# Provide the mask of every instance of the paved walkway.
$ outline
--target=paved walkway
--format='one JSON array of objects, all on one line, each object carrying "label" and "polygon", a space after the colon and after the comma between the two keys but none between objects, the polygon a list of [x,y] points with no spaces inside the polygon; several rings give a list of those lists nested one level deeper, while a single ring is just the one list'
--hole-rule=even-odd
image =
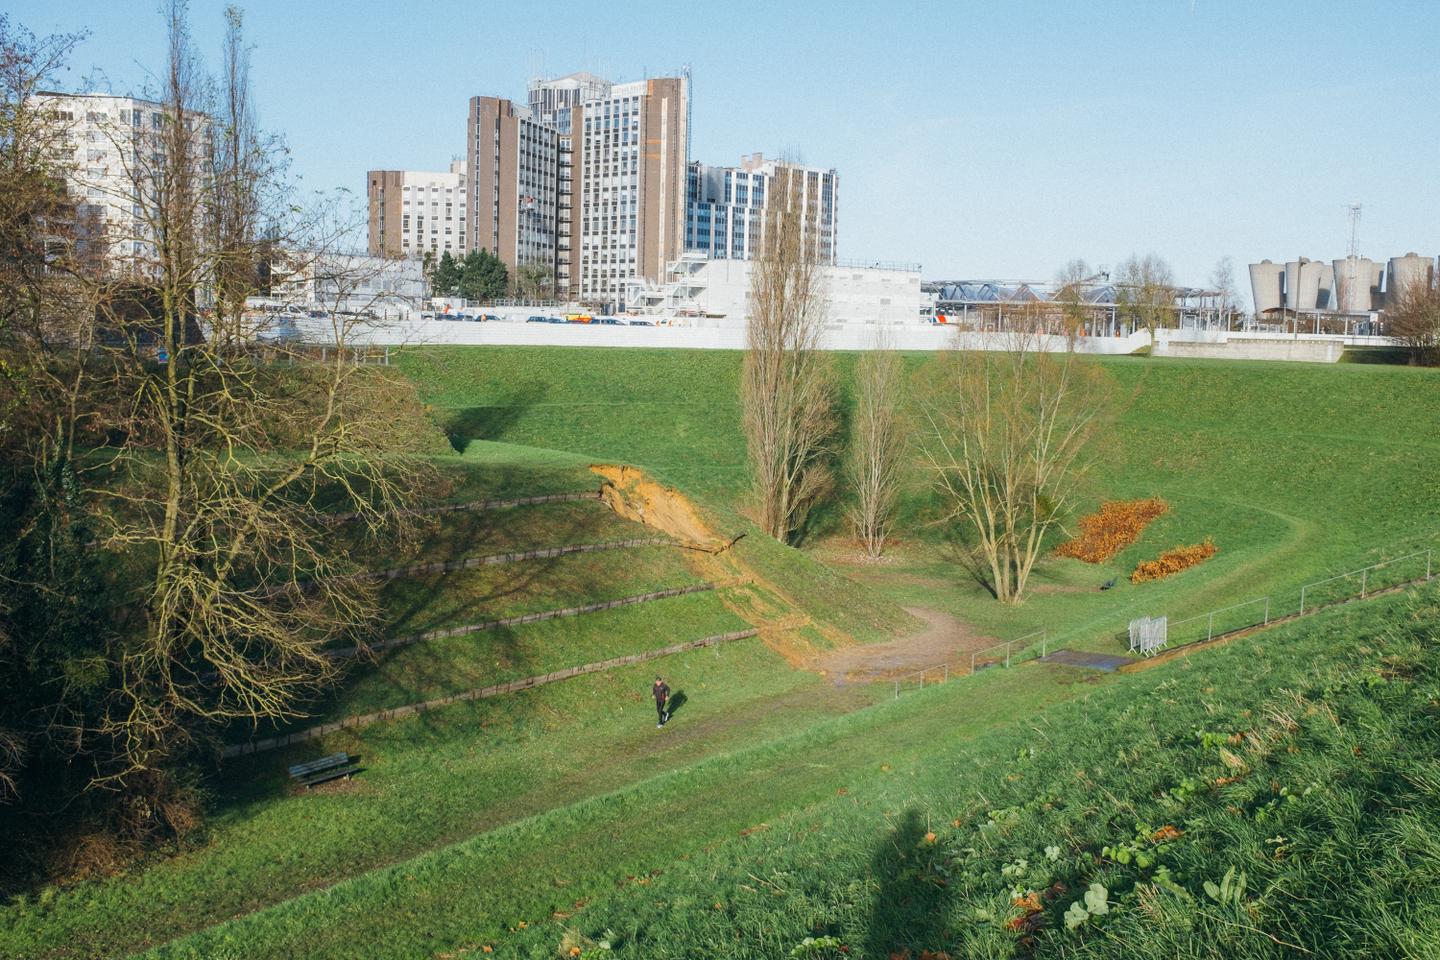
[{"label": "paved walkway", "polygon": [[1113,672],[1125,665],[1136,662],[1135,658],[1066,649],[1061,649],[1037,660],[1043,663],[1055,663],[1104,671]]}]

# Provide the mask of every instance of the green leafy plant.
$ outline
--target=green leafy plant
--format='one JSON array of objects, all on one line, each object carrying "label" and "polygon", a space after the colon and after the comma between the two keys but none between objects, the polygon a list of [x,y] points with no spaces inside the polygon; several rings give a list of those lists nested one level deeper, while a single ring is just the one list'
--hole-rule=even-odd
[{"label": "green leafy plant", "polygon": [[1074,930],[1096,917],[1109,913],[1108,889],[1098,882],[1092,882],[1082,898],[1072,903],[1064,915],[1064,920],[1067,930]]},{"label": "green leafy plant", "polygon": [[1242,903],[1246,886],[1246,873],[1242,870],[1237,873],[1235,866],[1231,866],[1226,872],[1218,885],[1208,880],[1203,883],[1204,893],[1212,900],[1222,906],[1238,909]]}]

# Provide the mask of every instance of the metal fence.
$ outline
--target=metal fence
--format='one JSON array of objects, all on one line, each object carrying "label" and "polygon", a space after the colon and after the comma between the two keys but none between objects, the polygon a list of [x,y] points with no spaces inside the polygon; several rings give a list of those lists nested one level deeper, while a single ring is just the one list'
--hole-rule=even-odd
[{"label": "metal fence", "polygon": [[[1300,586],[1298,607],[1280,606],[1273,596],[1263,596],[1182,619],[1144,618],[1130,621],[1130,651],[1151,655],[1166,647],[1175,647],[1207,641],[1239,631],[1268,625],[1273,616],[1279,619],[1302,616],[1323,607],[1430,580],[1433,574],[1433,548],[1383,561]],[[1164,623],[1157,636],[1152,635],[1148,644],[1137,638],[1137,625]]]},{"label": "metal fence", "polygon": [[[1299,610],[1300,616],[1305,613],[1308,598],[1311,607],[1334,602],[1334,588],[1323,590],[1318,588],[1329,588],[1332,584],[1345,583],[1353,584],[1355,577],[1359,577],[1359,597],[1364,598],[1370,593],[1420,579],[1418,574],[1422,559],[1424,571],[1423,579],[1429,581],[1432,575],[1432,557],[1433,547],[1351,571],[1301,586]],[[1342,595],[1348,598],[1356,595],[1352,592]]]},{"label": "metal fence", "polygon": [[[941,663],[893,679],[895,697],[899,697],[902,687],[907,689],[912,685],[917,689],[923,688],[928,680],[933,684],[947,681],[952,676],[968,676],[988,666],[1002,663],[1007,668],[1016,663],[1043,656],[1048,652],[1048,633],[1044,628],[1021,637],[972,652],[968,664],[963,660]],[[1004,649],[1004,659],[997,655],[985,660],[987,654]]]}]

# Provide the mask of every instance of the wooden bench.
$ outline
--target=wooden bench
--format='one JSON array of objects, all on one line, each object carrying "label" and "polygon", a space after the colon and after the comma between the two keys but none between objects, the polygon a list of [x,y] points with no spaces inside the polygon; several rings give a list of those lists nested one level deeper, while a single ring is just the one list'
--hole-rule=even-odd
[{"label": "wooden bench", "polygon": [[359,770],[358,757],[353,757],[344,751],[305,763],[293,765],[288,768],[289,776],[296,782],[303,785],[308,789],[314,785],[343,777],[347,779]]}]

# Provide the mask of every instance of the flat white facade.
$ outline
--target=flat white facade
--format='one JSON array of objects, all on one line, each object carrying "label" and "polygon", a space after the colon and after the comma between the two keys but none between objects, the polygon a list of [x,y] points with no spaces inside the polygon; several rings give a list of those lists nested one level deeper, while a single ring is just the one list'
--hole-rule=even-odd
[{"label": "flat white facade", "polygon": [[464,160],[454,160],[446,172],[418,171],[370,171],[368,178],[370,209],[370,254],[423,259],[427,252],[437,259],[446,251],[459,258],[466,251],[467,195],[465,180],[466,164]]},{"label": "flat white facade", "polygon": [[[647,316],[688,320],[700,326],[744,327],[748,319],[751,261],[706,259],[702,254],[688,254],[670,265],[665,282],[653,285],[642,280],[632,281],[626,301],[634,312]],[[923,303],[919,265],[900,268],[835,265],[821,266],[821,292],[824,300],[827,326],[848,327],[915,325],[920,323]]]},{"label": "flat white facade", "polygon": [[[155,208],[156,176],[166,162],[158,153],[165,121],[164,105],[132,97],[97,94],[40,93],[34,98],[40,109],[50,113],[62,126],[72,162],[70,192],[76,203],[77,243],[82,251],[91,245],[106,257],[110,271],[123,273],[153,263],[155,251],[150,212]],[[205,149],[207,129],[197,141],[197,149]],[[208,119],[199,119],[208,129]]]}]

